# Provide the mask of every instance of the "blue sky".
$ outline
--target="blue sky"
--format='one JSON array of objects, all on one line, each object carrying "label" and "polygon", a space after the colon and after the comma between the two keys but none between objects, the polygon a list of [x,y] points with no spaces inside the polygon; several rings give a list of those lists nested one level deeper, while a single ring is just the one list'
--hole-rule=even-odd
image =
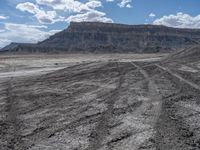
[{"label": "blue sky", "polygon": [[160,24],[173,27],[184,28],[200,28],[200,0],[78,0],[10,0],[0,0],[0,48],[12,42],[33,43],[43,40],[53,34],[62,30],[68,26],[71,21],[94,21],[115,23],[132,24]]}]

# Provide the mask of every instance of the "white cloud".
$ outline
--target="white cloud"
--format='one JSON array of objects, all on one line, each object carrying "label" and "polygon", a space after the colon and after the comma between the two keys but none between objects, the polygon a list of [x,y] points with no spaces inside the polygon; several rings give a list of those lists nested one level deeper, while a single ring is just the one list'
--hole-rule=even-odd
[{"label": "white cloud", "polygon": [[[36,2],[35,4],[31,2],[27,2],[29,1],[27,0],[20,1],[22,0],[19,1],[22,2],[17,4],[16,9],[21,10],[19,11],[27,12],[35,16],[38,21],[41,25],[31,25],[11,23],[5,23],[5,28],[2,30],[0,30],[1,34],[0,35],[0,40],[3,40],[0,44],[5,46],[9,42],[31,43],[35,43],[39,41],[41,41],[53,34],[60,31],[61,30],[53,30],[47,31],[48,27],[41,24],[52,24],[59,21],[65,21],[69,23],[69,22],[74,21],[78,22],[82,21],[109,22],[113,22],[113,20],[107,17],[106,18],[106,13],[96,10],[97,8],[102,7],[102,3],[101,0],[88,0],[85,2],[81,2],[77,0],[35,0]],[[63,14],[63,11],[67,12],[67,16],[63,17],[58,14]],[[68,18],[66,17],[69,16]],[[4,43],[6,44],[1,44]]]},{"label": "white cloud", "polygon": [[56,33],[63,31],[61,30],[51,30],[47,33],[47,37],[55,34]]},{"label": "white cloud", "polygon": [[45,5],[50,7],[56,10],[62,10],[74,13],[79,13],[85,11],[90,11],[90,10],[95,8],[100,7],[102,6],[101,1],[96,0],[90,1],[86,3],[83,3],[79,1],[73,0],[36,0],[37,3],[41,5]]},{"label": "white cloud", "polygon": [[[133,1],[131,0],[119,0],[117,1],[121,1],[116,4],[121,8],[132,8],[132,5],[130,3]],[[114,2],[117,0],[106,0],[106,2]]]},{"label": "white cloud", "polygon": [[[0,34],[1,46],[3,45],[4,46],[11,42],[29,43],[37,43],[35,42],[41,41],[47,38],[51,35],[57,33],[55,32],[59,32],[59,30],[55,30],[45,31],[43,30],[48,28],[45,26],[30,25],[20,24],[9,23],[5,23],[5,31]],[[5,40],[2,40],[3,39]]]},{"label": "white cloud", "polygon": [[129,4],[127,4],[126,6],[127,8],[131,8],[133,7]]},{"label": "white cloud", "polygon": [[2,32],[6,32],[5,31],[4,29],[0,29],[0,33]]},{"label": "white cloud", "polygon": [[80,22],[83,21],[88,21],[93,22],[91,21],[106,22],[113,22],[113,20],[109,18],[107,18],[105,13],[100,11],[97,11],[96,8],[102,7],[102,2],[99,0],[89,0],[89,1],[84,3],[79,1],[73,0],[36,0],[39,5],[45,5],[50,7],[54,9],[55,10],[63,10],[68,12],[70,13],[68,14],[73,13],[73,15],[69,16],[66,20],[68,23],[72,21]]},{"label": "white cloud", "polygon": [[28,2],[24,3],[21,3],[16,6],[16,8],[22,11],[26,11],[30,13],[35,14],[39,12],[40,11],[38,7],[38,6],[35,5],[35,4]]},{"label": "white cloud", "polygon": [[6,39],[4,39],[0,38],[0,48],[1,48],[11,43],[13,41]]},{"label": "white cloud", "polygon": [[106,14],[105,13],[94,10],[90,11],[89,11],[85,13],[73,15],[67,18],[67,22],[72,22],[70,21],[79,22],[85,21],[94,22],[92,21],[99,22],[103,22],[112,23],[113,21],[112,19],[105,17]]},{"label": "white cloud", "polygon": [[45,5],[51,7],[56,10],[63,10],[67,9],[69,11],[73,11],[76,3],[77,6],[75,7],[77,7],[80,2],[74,3],[74,0],[36,0],[37,3],[41,5]]},{"label": "white cloud", "polygon": [[93,1],[90,1],[85,4],[88,8],[93,9],[100,7],[102,7],[102,3],[101,2],[96,0],[91,0]]},{"label": "white cloud", "polygon": [[150,13],[149,16],[151,18],[153,18],[157,16],[153,13]]},{"label": "white cloud", "polygon": [[114,2],[116,0],[105,0],[108,2]]},{"label": "white cloud", "polygon": [[[102,7],[102,2],[99,0],[90,0],[84,3],[79,1],[73,0],[36,0],[37,4],[29,3],[31,2],[22,3],[18,4],[16,8],[22,11],[25,11],[34,14],[40,23],[50,23],[48,24],[54,23],[60,21],[68,21],[66,22],[75,21],[94,21],[109,22],[113,22],[112,19],[106,17],[106,14],[103,12],[97,11],[96,8]],[[67,18],[57,15],[61,10],[63,11],[67,11],[68,15],[73,14]],[[46,6],[51,8],[49,9],[54,9],[51,11],[45,11],[39,7]]]},{"label": "white cloud", "polygon": [[0,15],[0,20],[3,19],[1,20],[5,20],[9,18],[8,16]]},{"label": "white cloud", "polygon": [[185,14],[181,12],[180,12],[175,15],[172,14],[168,16],[164,16],[160,18],[155,20],[153,23],[154,24],[159,25],[163,25],[172,27],[183,28],[200,28],[200,15],[194,16],[188,15],[190,14]]},{"label": "white cloud", "polygon": [[32,3],[28,2],[24,3],[21,3],[16,6],[16,8],[22,11],[26,11],[32,14],[34,14],[38,21],[43,24],[50,24],[60,21],[64,21],[63,18],[59,17],[57,17],[57,15],[56,11],[46,11],[42,10],[36,5]]},{"label": "white cloud", "polygon": [[121,0],[121,2],[117,4],[120,8],[124,8],[124,7],[128,8],[132,8],[131,4],[129,4],[133,1],[131,0]]}]

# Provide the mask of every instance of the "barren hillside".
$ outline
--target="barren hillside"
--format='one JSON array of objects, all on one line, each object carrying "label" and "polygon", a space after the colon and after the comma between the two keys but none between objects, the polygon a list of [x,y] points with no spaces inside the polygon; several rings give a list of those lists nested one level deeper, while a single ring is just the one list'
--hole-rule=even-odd
[{"label": "barren hillside", "polygon": [[115,52],[120,53],[143,53],[166,52],[170,52],[184,48],[190,47],[195,45],[200,42],[200,30],[196,29],[180,29],[167,27],[163,26],[153,25],[127,25],[106,23],[88,22],[83,22],[79,23],[75,22],[72,22],[67,29],[64,30],[37,44],[12,44],[1,50],[13,52],[23,52],[32,53],[36,52],[53,53],[65,52],[72,53],[111,53]]}]

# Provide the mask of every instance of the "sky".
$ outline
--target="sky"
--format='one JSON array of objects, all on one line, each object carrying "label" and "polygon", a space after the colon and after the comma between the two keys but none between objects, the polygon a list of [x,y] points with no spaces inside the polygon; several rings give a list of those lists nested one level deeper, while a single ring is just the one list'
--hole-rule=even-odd
[{"label": "sky", "polygon": [[0,0],[0,47],[7,45],[12,42],[29,43],[36,43],[43,40],[56,33],[68,27],[71,21],[79,22],[84,21],[89,21],[113,23],[132,24],[148,24],[163,25],[172,27],[185,28],[200,28],[200,0]]}]

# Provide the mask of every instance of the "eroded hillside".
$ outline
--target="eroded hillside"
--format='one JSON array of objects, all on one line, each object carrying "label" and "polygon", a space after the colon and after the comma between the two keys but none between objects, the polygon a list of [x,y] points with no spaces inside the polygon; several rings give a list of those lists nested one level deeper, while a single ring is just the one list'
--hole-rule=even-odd
[{"label": "eroded hillside", "polygon": [[153,25],[127,25],[106,23],[88,22],[72,22],[67,29],[60,32],[37,44],[12,44],[4,48],[3,50],[7,50],[13,52],[25,52],[32,53],[36,52],[53,53],[65,52],[72,53],[111,53],[115,52],[122,53],[129,53],[127,52],[138,53],[171,52],[183,48],[190,47],[199,43],[200,41],[200,30],[196,29],[180,29],[167,27],[163,26]]}]

